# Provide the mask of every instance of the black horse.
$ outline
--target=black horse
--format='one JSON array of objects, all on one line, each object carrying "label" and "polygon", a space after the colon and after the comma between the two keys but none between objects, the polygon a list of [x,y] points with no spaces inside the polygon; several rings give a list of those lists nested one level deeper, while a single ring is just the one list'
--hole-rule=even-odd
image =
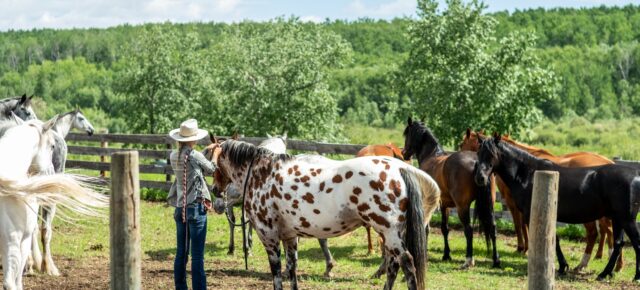
[{"label": "black horse", "polygon": [[[581,168],[568,168],[559,166],[547,160],[539,159],[500,140],[499,135],[494,135],[494,138],[483,140],[478,151],[478,164],[475,176],[476,182],[482,185],[487,183],[492,172],[498,174],[510,189],[518,207],[524,214],[525,222],[529,222],[533,183],[533,175],[536,170],[547,170],[559,172],[558,205],[557,220],[564,223],[579,224],[594,221],[604,216],[611,218],[613,223],[614,250],[604,270],[598,276],[598,280],[602,280],[612,275],[612,271],[619,256],[623,245],[623,230],[628,234],[636,255],[636,269],[634,280],[640,281],[640,237],[635,222],[640,206],[640,177],[637,170],[626,166],[618,165],[609,165]],[[556,253],[560,265],[559,273],[564,274],[569,267],[562,253],[558,237],[556,235]]]}]

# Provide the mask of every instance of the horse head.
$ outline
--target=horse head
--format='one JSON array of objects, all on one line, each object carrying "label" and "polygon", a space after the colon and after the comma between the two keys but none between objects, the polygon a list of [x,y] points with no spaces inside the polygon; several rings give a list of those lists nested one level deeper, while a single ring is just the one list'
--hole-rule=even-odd
[{"label": "horse head", "polygon": [[421,163],[421,158],[426,158],[441,150],[438,140],[426,126],[420,121],[413,121],[411,117],[409,117],[407,126],[402,134],[405,138],[405,143],[402,152],[403,158],[406,160],[410,160],[412,156],[416,156]]},{"label": "horse head", "polygon": [[493,138],[480,138],[480,143],[478,153],[478,160],[475,165],[474,172],[474,178],[476,183],[481,186],[485,186],[489,183],[491,175],[499,164],[500,162],[500,157],[498,145],[501,143],[501,136],[495,132]]},{"label": "horse head", "polygon": [[37,119],[37,117],[31,106],[32,102],[31,101],[33,96],[28,97],[25,93],[24,95],[15,99],[16,103],[11,109],[11,111],[23,120],[32,120]]},{"label": "horse head", "polygon": [[76,108],[76,110],[70,113],[75,116],[73,119],[71,126],[72,129],[76,129],[84,131],[90,136],[94,135],[94,128],[87,118],[83,115],[79,108]]},{"label": "horse head", "polygon": [[479,131],[474,131],[469,128],[467,128],[465,135],[464,135],[462,143],[458,146],[461,151],[472,151],[476,152],[479,150],[480,144],[480,139],[485,138],[483,130]]}]

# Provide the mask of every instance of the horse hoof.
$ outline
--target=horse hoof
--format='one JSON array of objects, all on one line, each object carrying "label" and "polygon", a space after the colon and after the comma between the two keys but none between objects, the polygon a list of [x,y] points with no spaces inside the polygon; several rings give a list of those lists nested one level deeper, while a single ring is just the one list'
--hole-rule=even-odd
[{"label": "horse hoof", "polygon": [[325,279],[329,279],[333,278],[333,273],[329,272],[325,272],[323,276],[324,276]]},{"label": "horse hoof", "polygon": [[60,276],[60,271],[59,273],[58,269],[48,269],[50,270],[46,271],[49,276],[53,276],[56,277]]},{"label": "horse hoof", "polygon": [[442,257],[442,261],[451,261],[452,259],[450,255],[446,254]]},{"label": "horse hoof", "polygon": [[500,261],[494,261],[492,267],[493,268],[501,268],[501,264]]},{"label": "horse hoof", "polygon": [[601,274],[597,276],[596,280],[599,281],[606,281],[608,277],[612,278],[613,276],[613,274],[605,275],[607,274]]},{"label": "horse hoof", "polygon": [[465,262],[460,268],[460,269],[465,270],[471,268],[475,266],[475,262],[473,258],[467,258]]},{"label": "horse hoof", "polygon": [[573,270],[573,272],[580,272],[585,269],[584,265],[580,265],[576,266]]},{"label": "horse hoof", "polygon": [[228,251],[227,254],[229,256],[233,256],[234,254],[234,252],[232,251]]}]

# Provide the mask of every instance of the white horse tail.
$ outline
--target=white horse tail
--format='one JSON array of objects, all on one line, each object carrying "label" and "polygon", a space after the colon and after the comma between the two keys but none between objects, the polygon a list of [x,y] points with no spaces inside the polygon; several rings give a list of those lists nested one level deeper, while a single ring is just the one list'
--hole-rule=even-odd
[{"label": "white horse tail", "polygon": [[427,263],[427,232],[425,227],[428,223],[434,210],[437,206],[439,201],[440,195],[438,188],[432,178],[425,173],[410,166],[400,168],[401,175],[406,185],[409,204],[407,212],[405,242],[407,249],[413,258],[416,274],[417,289],[425,289],[425,275]]},{"label": "white horse tail", "polygon": [[77,175],[67,174],[55,174],[51,175],[35,175],[22,180],[8,180],[0,178],[0,197],[12,197],[27,203],[30,199],[34,198],[41,204],[56,204],[66,208],[73,212],[96,217],[103,217],[105,214],[98,209],[108,207],[108,196],[98,192],[98,186],[95,185],[99,179]]}]

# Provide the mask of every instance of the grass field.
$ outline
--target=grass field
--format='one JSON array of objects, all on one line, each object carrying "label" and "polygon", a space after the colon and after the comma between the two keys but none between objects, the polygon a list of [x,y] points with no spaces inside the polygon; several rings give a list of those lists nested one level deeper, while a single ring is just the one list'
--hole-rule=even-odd
[{"label": "grass field", "polygon": [[[428,289],[526,289],[526,278],[527,262],[525,257],[514,253],[516,241],[512,236],[500,235],[498,246],[502,259],[502,269],[491,269],[484,242],[477,233],[474,240],[477,266],[469,270],[458,270],[464,259],[464,237],[460,231],[454,231],[450,234],[453,262],[441,262],[443,240],[438,229],[432,227],[428,248],[430,257],[427,279]],[[81,221],[71,223],[56,221],[52,249],[63,276],[55,278],[39,274],[24,279],[28,289],[108,289],[109,246],[108,219],[101,220]],[[381,289],[385,279],[370,279],[380,261],[379,257],[366,255],[365,233],[362,228],[349,235],[328,240],[338,265],[334,270],[334,279],[323,279],[324,265],[323,257],[316,241],[307,239],[301,241],[299,253],[299,272],[301,289]],[[258,241],[254,246],[253,255],[249,260],[249,271],[244,270],[241,252],[241,236],[237,230],[236,241],[237,248],[235,256],[227,256],[228,228],[225,216],[209,215],[206,260],[209,289],[271,289],[271,281],[266,253]],[[172,272],[175,247],[173,210],[160,203],[144,202],[142,211],[143,289],[169,289],[173,287]],[[585,273],[572,273],[557,280],[557,289],[631,289],[639,286],[630,282],[634,271],[630,266],[626,267],[609,282],[595,282],[595,275],[604,268],[604,260],[593,260]],[[584,247],[583,243],[572,241],[562,241],[563,249],[571,266],[577,265]],[[626,247],[624,253],[628,265],[634,256],[630,248]],[[398,278],[396,289],[407,287]]]}]

